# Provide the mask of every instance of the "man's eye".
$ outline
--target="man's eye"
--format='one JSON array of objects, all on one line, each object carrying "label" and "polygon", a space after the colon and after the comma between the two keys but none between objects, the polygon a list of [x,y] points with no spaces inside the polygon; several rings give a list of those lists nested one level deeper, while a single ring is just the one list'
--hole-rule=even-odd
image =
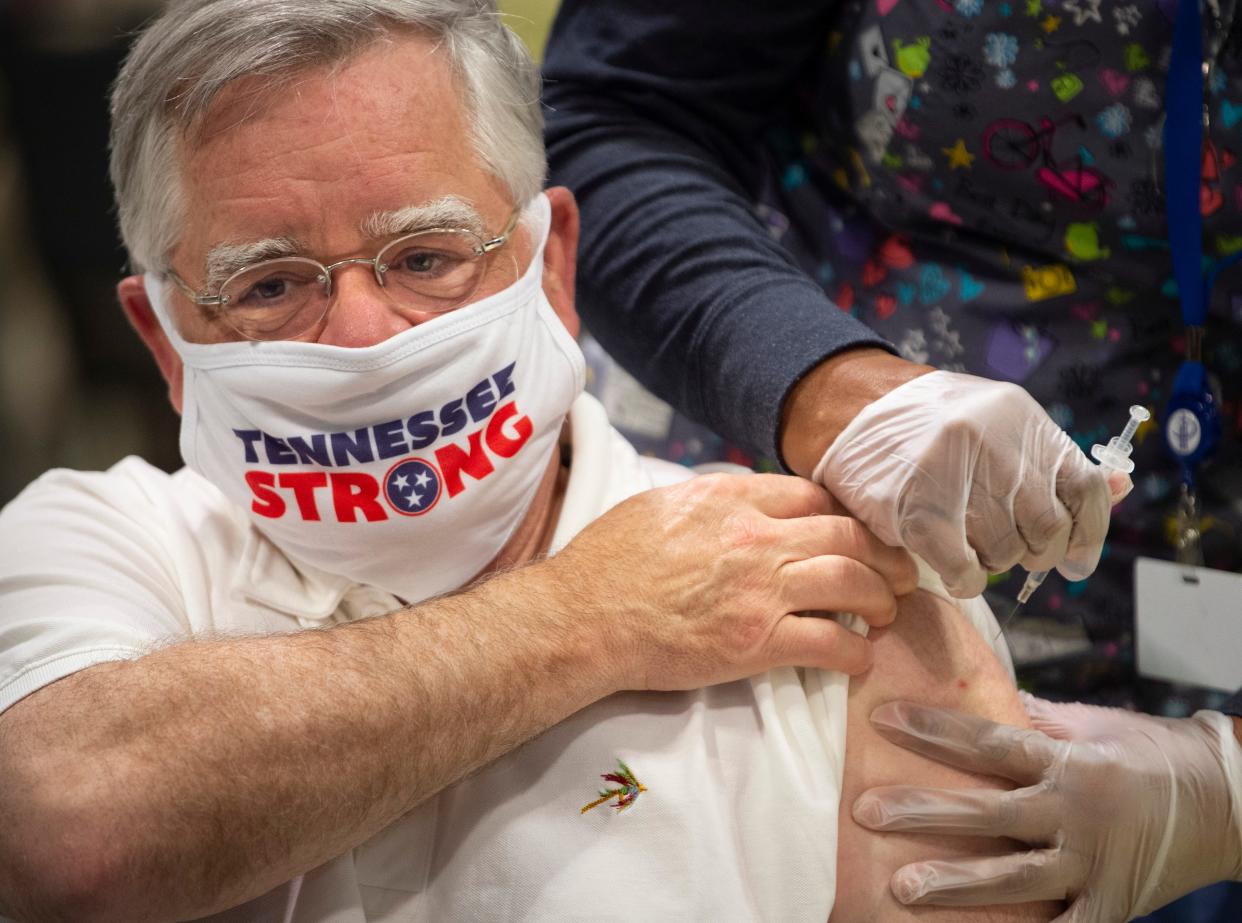
[{"label": "man's eye", "polygon": [[231,293],[230,304],[239,307],[260,307],[280,303],[287,299],[296,286],[288,279],[281,277],[269,277],[249,283]]},{"label": "man's eye", "polygon": [[444,272],[451,267],[453,260],[445,254],[434,250],[409,250],[401,253],[390,267],[400,272],[426,276],[433,276]]},{"label": "man's eye", "polygon": [[245,274],[233,280],[226,288],[224,294],[228,296],[227,306],[234,308],[261,308],[282,307],[305,298],[318,282],[311,272],[302,271],[294,272],[283,271],[274,273],[269,271],[259,275],[252,276]]},{"label": "man's eye", "polygon": [[281,297],[287,293],[287,285],[286,280],[280,279],[270,279],[261,281],[252,287],[251,295],[261,300],[269,300]]}]

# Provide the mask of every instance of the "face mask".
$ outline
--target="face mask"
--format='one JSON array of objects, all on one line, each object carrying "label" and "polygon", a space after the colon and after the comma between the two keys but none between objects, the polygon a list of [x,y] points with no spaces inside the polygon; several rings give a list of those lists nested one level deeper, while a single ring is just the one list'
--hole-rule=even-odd
[{"label": "face mask", "polygon": [[180,443],[185,463],[249,512],[253,524],[295,561],[387,591],[411,603],[463,586],[497,555],[523,519],[545,473],[565,416],[584,384],[583,356],[542,291],[543,250],[550,224],[550,203],[540,194],[526,213],[539,245],[525,274],[508,289],[419,325],[368,348],[348,348],[304,342],[188,343],[175,331],[169,301],[171,286],[151,274],[145,277],[146,290],[162,326],[184,363],[184,397]]}]

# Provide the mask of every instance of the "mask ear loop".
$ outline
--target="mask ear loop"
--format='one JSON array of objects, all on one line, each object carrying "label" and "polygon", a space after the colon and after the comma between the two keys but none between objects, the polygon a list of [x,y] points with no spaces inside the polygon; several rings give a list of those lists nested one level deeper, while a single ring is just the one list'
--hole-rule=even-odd
[{"label": "mask ear loop", "polygon": [[182,347],[190,342],[184,339],[173,315],[170,286],[159,274],[149,271],[143,274],[143,285],[153,312],[163,331],[179,354]]}]

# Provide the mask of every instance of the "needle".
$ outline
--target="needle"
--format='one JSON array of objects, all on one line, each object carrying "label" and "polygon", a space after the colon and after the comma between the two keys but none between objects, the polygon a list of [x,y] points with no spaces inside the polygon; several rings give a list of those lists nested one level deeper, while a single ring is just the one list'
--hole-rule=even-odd
[{"label": "needle", "polygon": [[[1146,408],[1140,405],[1130,406],[1130,418],[1120,436],[1111,438],[1107,446],[1097,444],[1093,446],[1091,454],[1101,466],[1110,470],[1123,472],[1128,475],[1134,470],[1134,464],[1130,457],[1132,450],[1132,439],[1140,424],[1150,418],[1151,414]],[[1017,597],[1017,602],[1010,614],[999,627],[997,639],[1022,607],[1047,576],[1048,570],[1030,573]]]},{"label": "needle", "polygon": [[1016,602],[1010,613],[998,626],[998,631],[993,640],[993,642],[1000,638],[1004,631],[1017,615],[1023,606],[1023,602]]}]

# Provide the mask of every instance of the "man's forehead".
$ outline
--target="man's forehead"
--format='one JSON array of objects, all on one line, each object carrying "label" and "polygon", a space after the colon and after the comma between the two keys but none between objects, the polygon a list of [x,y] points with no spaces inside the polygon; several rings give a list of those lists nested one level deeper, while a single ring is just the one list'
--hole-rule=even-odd
[{"label": "man's forehead", "polygon": [[328,257],[336,246],[356,246],[356,238],[375,239],[437,226],[483,229],[474,201],[484,195],[481,168],[446,60],[423,36],[410,35],[368,48],[344,63],[311,68],[264,90],[250,78],[222,94],[208,113],[208,121],[183,142],[181,162],[186,179],[189,257],[196,261],[210,251],[219,265],[234,265],[240,257],[220,250],[258,245],[274,254],[318,248]]},{"label": "man's forehead", "polygon": [[275,166],[288,162],[291,172],[312,177],[317,167],[348,174],[354,160],[371,161],[383,156],[399,159],[406,152],[447,148],[457,151],[470,129],[447,55],[426,37],[411,32],[369,45],[343,61],[316,64],[270,76],[252,75],[232,81],[219,92],[203,116],[181,137],[177,154],[190,179],[212,185],[223,184],[254,166]]},{"label": "man's forehead", "polygon": [[447,96],[457,99],[456,85],[448,58],[438,42],[416,32],[407,32],[365,46],[344,59],[287,69],[275,75],[251,74],[226,83],[188,133],[195,147],[256,119],[314,123],[323,121],[330,113],[344,114],[363,102],[368,108],[418,103],[443,109]]}]

